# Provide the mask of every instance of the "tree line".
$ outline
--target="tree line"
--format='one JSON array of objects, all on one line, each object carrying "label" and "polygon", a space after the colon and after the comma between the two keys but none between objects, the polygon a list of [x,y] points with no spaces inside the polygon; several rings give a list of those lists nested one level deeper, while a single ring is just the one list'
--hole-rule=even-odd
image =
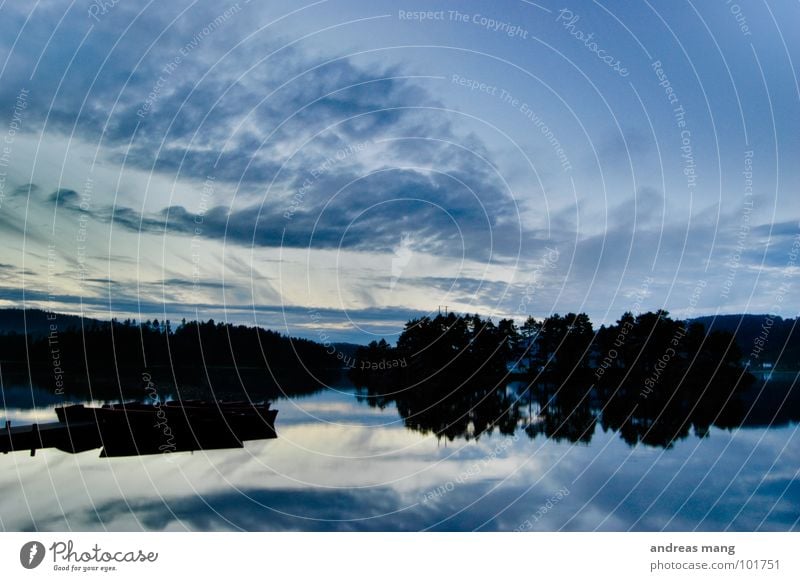
[{"label": "tree line", "polygon": [[[408,320],[395,345],[380,339],[347,354],[347,369],[362,401],[376,407],[396,406],[407,427],[446,438],[475,438],[494,431],[510,435],[521,428],[530,438],[543,437],[588,443],[598,426],[618,432],[627,442],[666,446],[693,431],[701,436],[712,426],[729,427],[742,424],[745,412],[739,395],[754,381],[744,366],[743,354],[732,332],[707,328],[697,322],[674,320],[665,310],[634,315],[626,312],[616,323],[595,329],[586,313],[555,314],[544,319],[530,318],[518,326],[512,319],[493,320],[477,315],[448,313]],[[267,329],[207,321],[102,321],[83,319],[56,318],[55,331],[42,323],[35,334],[0,333],[0,360],[4,377],[16,367],[43,386],[67,385],[73,395],[105,399],[133,396],[142,391],[137,379],[144,371],[156,378],[160,389],[180,390],[182,397],[220,397],[220,389],[239,393],[230,397],[271,397],[312,393],[337,380],[345,359],[315,341],[292,338]]]},{"label": "tree line", "polygon": [[522,426],[531,438],[538,435],[587,442],[592,436],[597,420],[605,428],[617,430],[631,444],[641,441],[655,445],[669,445],[692,428],[701,436],[712,425],[735,426],[741,413],[738,396],[754,379],[743,366],[742,354],[731,332],[706,330],[704,325],[672,319],[666,310],[636,315],[627,312],[614,324],[595,329],[586,313],[556,314],[541,320],[530,318],[518,327],[510,318],[495,322],[475,315],[441,314],[409,320],[394,347],[384,341],[374,342],[357,350],[354,358],[373,361],[406,360],[405,367],[352,368],[349,376],[362,390],[362,400],[374,406],[396,405],[408,427],[446,437],[476,437],[494,430],[509,434]]},{"label": "tree line", "polygon": [[[209,376],[224,377],[226,382],[240,385],[239,393],[254,390],[279,395],[281,388],[303,393],[318,389],[324,382],[334,380],[339,371],[324,346],[309,340],[289,337],[267,329],[213,321],[182,321],[175,325],[169,320],[160,321],[156,319],[140,322],[131,319],[106,321],[83,319],[78,325],[71,318],[68,325],[59,324],[60,318],[53,317],[54,325],[46,332],[26,335],[13,331],[0,334],[0,359],[6,373],[20,367],[29,368],[32,377],[40,384],[54,388],[64,385],[73,392],[91,390],[91,397],[119,396],[118,378],[127,383],[146,372],[171,384],[204,385],[215,388]],[[141,387],[134,381],[133,393]],[[219,370],[232,370],[221,376]]]},{"label": "tree line", "polygon": [[351,375],[359,381],[381,381],[392,375],[401,375],[410,379],[431,378],[441,372],[462,380],[507,373],[527,376],[539,383],[561,382],[569,378],[591,380],[597,383],[626,381],[643,383],[652,393],[654,385],[662,381],[670,382],[691,372],[703,384],[710,378],[709,371],[716,375],[734,372],[742,367],[742,353],[733,334],[726,331],[707,331],[702,324],[671,319],[667,310],[634,315],[627,311],[615,324],[594,329],[587,313],[556,314],[540,320],[529,317],[519,328],[512,319],[501,319],[497,324],[478,315],[447,314],[413,319],[407,322],[394,348],[384,340],[372,342],[356,351],[356,360],[375,361],[404,360],[408,365],[398,369],[353,369]]}]

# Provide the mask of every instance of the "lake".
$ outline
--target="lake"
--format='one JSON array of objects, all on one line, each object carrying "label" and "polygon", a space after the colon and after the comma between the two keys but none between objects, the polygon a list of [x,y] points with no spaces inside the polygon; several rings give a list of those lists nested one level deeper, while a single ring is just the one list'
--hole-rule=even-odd
[{"label": "lake", "polygon": [[[583,439],[530,436],[521,426],[511,435],[494,430],[476,437],[443,438],[423,429],[411,429],[392,401],[379,408],[367,405],[364,393],[343,380],[338,385],[298,397],[274,397],[277,438],[246,442],[244,448],[101,459],[97,449],[74,454],[48,449],[0,454],[0,526],[6,531],[258,530],[481,531],[665,531],[785,531],[797,528],[800,515],[800,451],[796,408],[785,418],[747,422],[728,430],[713,426],[701,437],[691,432],[666,447],[627,443],[619,434],[596,421]],[[59,398],[34,386],[5,382],[3,418],[15,425],[54,421]],[[791,393],[796,375],[760,379],[754,388]]]}]

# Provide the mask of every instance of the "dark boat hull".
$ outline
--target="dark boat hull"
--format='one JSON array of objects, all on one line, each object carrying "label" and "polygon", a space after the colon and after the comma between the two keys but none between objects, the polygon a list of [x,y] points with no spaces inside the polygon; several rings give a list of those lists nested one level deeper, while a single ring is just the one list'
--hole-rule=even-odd
[{"label": "dark boat hull", "polygon": [[90,407],[75,405],[56,408],[58,423],[11,428],[8,424],[4,433],[0,435],[0,451],[5,452],[29,448],[33,454],[36,449],[50,447],[73,453],[101,447],[101,457],[113,457],[243,447],[245,441],[276,438],[274,424],[278,413],[267,403],[185,401],[153,405],[130,403]]}]

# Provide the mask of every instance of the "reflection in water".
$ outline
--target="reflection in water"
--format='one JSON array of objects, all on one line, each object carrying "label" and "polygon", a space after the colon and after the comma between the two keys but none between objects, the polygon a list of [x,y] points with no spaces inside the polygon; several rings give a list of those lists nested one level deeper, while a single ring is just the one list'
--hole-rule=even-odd
[{"label": "reflection in water", "polygon": [[[475,439],[456,438],[445,446],[433,436],[408,429],[391,401],[382,409],[357,403],[355,392],[343,384],[307,397],[280,400],[279,438],[246,442],[243,448],[199,451],[193,454],[161,454],[101,459],[95,450],[74,455],[47,448],[31,458],[21,454],[0,455],[0,517],[6,530],[474,530],[516,530],[529,520],[537,530],[773,530],[790,530],[799,516],[800,488],[796,472],[800,456],[795,427],[724,430],[711,426],[708,438],[678,440],[670,450],[625,444],[617,435],[596,429],[588,446],[541,437],[531,442],[519,429],[516,437],[505,436],[496,429]],[[53,407],[31,410],[6,409],[7,417],[54,416]],[[544,515],[540,509],[554,493],[567,487],[569,494]]]},{"label": "reflection in water", "polygon": [[[93,377],[91,396],[111,403],[122,400],[250,399],[281,402],[280,438],[269,432],[252,439],[230,428],[231,422],[209,421],[199,431],[210,436],[194,447],[179,444],[175,431],[186,414],[197,436],[197,416],[177,406],[175,418],[169,417],[174,442],[156,428],[159,422],[93,422],[88,444],[75,439],[60,449],[39,449],[36,459],[19,454],[0,455],[0,525],[7,530],[423,530],[790,530],[798,524],[800,449],[794,423],[800,419],[796,374],[773,374],[770,380],[753,382],[734,365],[725,365],[709,378],[708,360],[723,361],[724,343],[698,350],[687,331],[683,353],[654,375],[663,344],[635,365],[637,333],[626,334],[631,353],[618,346],[613,358],[608,347],[618,341],[618,329],[586,354],[587,326],[578,317],[556,318],[547,333],[532,324],[528,330],[542,341],[509,346],[510,327],[447,317],[455,336],[451,344],[435,340],[434,320],[418,326],[426,338],[404,337],[400,352],[381,343],[357,359],[378,363],[352,373],[357,388],[343,380],[330,389],[310,381],[269,380],[269,369],[222,366],[203,369],[167,368],[146,381],[141,377],[113,377],[106,384]],[[58,396],[24,372],[15,377],[3,366],[4,419],[14,426],[54,422],[71,404],[102,405],[86,401],[89,388]],[[197,451],[192,454],[142,454],[169,444]],[[134,424],[150,434],[134,446],[124,431]],[[94,449],[100,439],[113,443],[100,459]],[[667,321],[663,341],[682,331]],[[554,507],[542,510],[558,491],[565,492]],[[701,354],[697,368],[686,354]],[[124,414],[127,418],[137,406],[129,404]]]},{"label": "reflection in water", "polygon": [[[583,384],[568,384],[556,390],[538,386],[526,390],[528,424],[525,428],[526,433],[532,440],[540,435],[560,441],[589,443],[592,439],[597,421],[598,411],[591,406],[591,391]],[[532,404],[535,400],[538,412],[534,413]]]},{"label": "reflection in water", "polygon": [[[564,378],[561,382],[554,380],[509,381],[507,374],[466,380],[441,372],[434,378],[416,381],[412,374],[399,373],[387,374],[379,381],[369,380],[360,382],[359,400],[372,406],[381,407],[394,403],[408,428],[449,440],[477,438],[496,429],[502,434],[510,435],[521,429],[532,439],[542,436],[572,443],[590,443],[595,432],[595,426],[618,433],[625,442],[667,448],[693,433],[702,438],[712,426],[729,429],[745,425],[758,425],[757,418],[775,417],[778,412],[788,421],[800,420],[800,407],[794,402],[786,406],[786,397],[791,396],[793,383],[775,382],[750,386],[751,378],[741,374],[700,383],[687,379],[674,384],[663,380],[657,389],[643,398],[640,390],[633,387],[642,384],[632,372],[611,384],[592,385],[587,378]],[[785,397],[780,401],[776,393],[782,391]],[[771,393],[769,398],[753,391]]]},{"label": "reflection in water", "polygon": [[[457,439],[471,441],[497,433],[506,436],[522,433],[530,439],[547,438],[559,442],[590,444],[600,428],[618,435],[626,444],[668,448],[691,435],[704,438],[712,427],[731,430],[738,427],[775,426],[800,421],[800,389],[795,389],[797,374],[779,372],[759,381],[734,369],[714,376],[682,377],[675,382],[665,378],[644,398],[642,372],[620,368],[607,372],[600,382],[585,372],[566,375],[537,373],[513,374],[497,368],[476,374],[463,366],[443,370],[432,376],[413,362],[407,367],[369,373],[349,372],[355,384],[356,401],[378,410],[395,408],[405,428],[451,442]],[[169,382],[168,376],[155,377],[139,386],[140,401],[148,401],[148,386],[158,385],[157,397],[166,402],[161,413],[170,415],[169,427],[185,450],[238,447],[243,439],[269,438],[268,431],[245,438],[238,437],[235,424],[218,416],[219,425],[198,424],[200,417],[187,418],[186,413],[177,413],[177,402],[224,397],[229,400],[243,395],[264,401],[281,396],[260,382],[260,373],[241,371],[238,385],[229,383],[229,370],[209,369],[207,375],[216,382],[205,385],[186,381],[179,389]],[[58,409],[85,402],[79,398],[66,399],[35,386],[7,386],[3,391],[5,415],[15,426],[47,422]],[[98,430],[74,429],[65,444],[51,446],[74,452],[100,447]],[[314,398],[323,388],[317,384],[297,386],[287,382],[282,388],[284,398]],[[165,444],[156,427],[139,431],[139,454]],[[132,411],[158,413],[152,406],[127,404],[125,413],[117,403],[107,403],[101,416],[120,414],[135,418]],[[164,427],[165,421],[154,416],[151,425]],[[136,450],[132,444],[118,444],[118,450]],[[97,420],[99,425],[117,426],[119,422]],[[109,433],[104,440],[119,441],[121,436]],[[113,395],[113,388],[108,387],[97,392]],[[146,422],[127,421],[133,428]],[[219,440],[215,442],[204,436],[213,433]],[[48,438],[59,432],[50,429]],[[26,444],[14,448],[31,449]],[[129,387],[125,394],[137,392]],[[132,377],[128,385],[137,383]]]},{"label": "reflection in water", "polygon": [[663,311],[636,316],[626,313],[617,325],[594,331],[586,314],[553,315],[543,322],[529,319],[519,333],[511,321],[503,320],[497,325],[474,316],[440,315],[408,322],[395,347],[376,341],[356,352],[356,359],[383,362],[402,360],[408,365],[355,367],[349,376],[361,389],[361,400],[378,408],[394,402],[407,427],[448,440],[478,438],[495,430],[508,436],[521,429],[532,439],[543,436],[560,441],[590,444],[597,426],[618,433],[626,443],[668,448],[691,433],[704,438],[712,426],[727,429],[754,424],[760,416],[797,420],[800,409],[791,384],[784,385],[784,399],[776,399],[779,382],[770,382],[771,397],[762,397],[765,384],[754,386],[755,378],[743,367],[741,353],[730,333],[706,332],[704,326],[673,320]]},{"label": "reflection in water", "polygon": [[426,434],[430,433],[452,440],[462,437],[467,439],[478,438],[484,434],[491,434],[496,428],[501,434],[512,435],[520,419],[515,397],[504,389],[500,389],[483,383],[465,384],[454,389],[445,376],[440,381],[430,381],[412,388],[405,388],[399,385],[392,386],[390,392],[368,387],[359,392],[359,400],[373,406],[384,407],[390,402],[394,403],[407,428]]}]

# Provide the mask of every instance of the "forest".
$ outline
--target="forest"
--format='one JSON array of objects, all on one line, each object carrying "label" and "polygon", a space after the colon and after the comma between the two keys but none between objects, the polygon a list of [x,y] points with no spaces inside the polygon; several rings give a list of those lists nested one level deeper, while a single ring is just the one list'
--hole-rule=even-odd
[{"label": "forest", "polygon": [[[0,333],[0,358],[4,376],[25,371],[36,382],[54,391],[66,386],[69,395],[111,399],[129,396],[141,392],[138,379],[144,372],[151,375],[174,396],[175,386],[185,385],[193,390],[192,397],[209,397],[203,391],[224,389],[227,397],[278,396],[287,391],[293,393],[310,393],[336,378],[340,372],[324,346],[309,340],[289,337],[263,328],[213,321],[182,321],[174,325],[170,320],[136,321],[132,319],[105,321],[29,311],[25,314],[35,322],[35,332],[24,334],[15,329]],[[49,315],[52,327],[46,327],[40,319]]]},{"label": "forest", "polygon": [[[749,345],[725,326],[673,319],[668,312],[625,313],[614,324],[595,328],[586,313],[555,314],[543,319],[529,318],[520,325],[507,318],[496,322],[476,314],[441,313],[409,320],[393,346],[383,339],[363,346],[328,344],[290,337],[262,328],[210,321],[105,321],[34,311],[16,311],[0,317],[6,325],[0,336],[0,362],[5,383],[30,380],[54,393],[80,398],[113,400],[141,396],[141,377],[145,372],[156,379],[162,396],[266,399],[310,394],[340,382],[345,372],[363,404],[378,407],[395,406],[407,427],[445,439],[476,438],[496,430],[507,435],[523,429],[529,438],[544,437],[589,443],[597,427],[618,432],[626,442],[668,446],[692,432],[703,437],[712,425],[729,429],[757,417],[761,422],[777,418],[769,409],[786,409],[783,390],[752,394],[753,374],[776,348],[767,340],[755,359],[741,347]],[[794,321],[775,319],[773,340],[785,339],[783,350],[792,354]],[[754,326],[746,341],[758,346]]]},{"label": "forest", "polygon": [[665,310],[640,314],[625,313],[615,324],[594,329],[587,314],[553,315],[541,320],[530,318],[518,328],[509,318],[494,322],[475,315],[440,314],[409,321],[394,347],[381,340],[356,350],[355,361],[407,361],[404,367],[353,366],[349,376],[362,390],[362,399],[371,406],[396,405],[408,427],[450,439],[458,437],[476,438],[487,432],[513,433],[522,426],[531,439],[539,435],[588,444],[598,421],[603,429],[617,430],[626,442],[668,446],[693,430],[699,435],[707,433],[710,426],[731,427],[741,423],[745,410],[739,397],[753,382],[733,333],[707,330],[701,323],[673,320]]}]

